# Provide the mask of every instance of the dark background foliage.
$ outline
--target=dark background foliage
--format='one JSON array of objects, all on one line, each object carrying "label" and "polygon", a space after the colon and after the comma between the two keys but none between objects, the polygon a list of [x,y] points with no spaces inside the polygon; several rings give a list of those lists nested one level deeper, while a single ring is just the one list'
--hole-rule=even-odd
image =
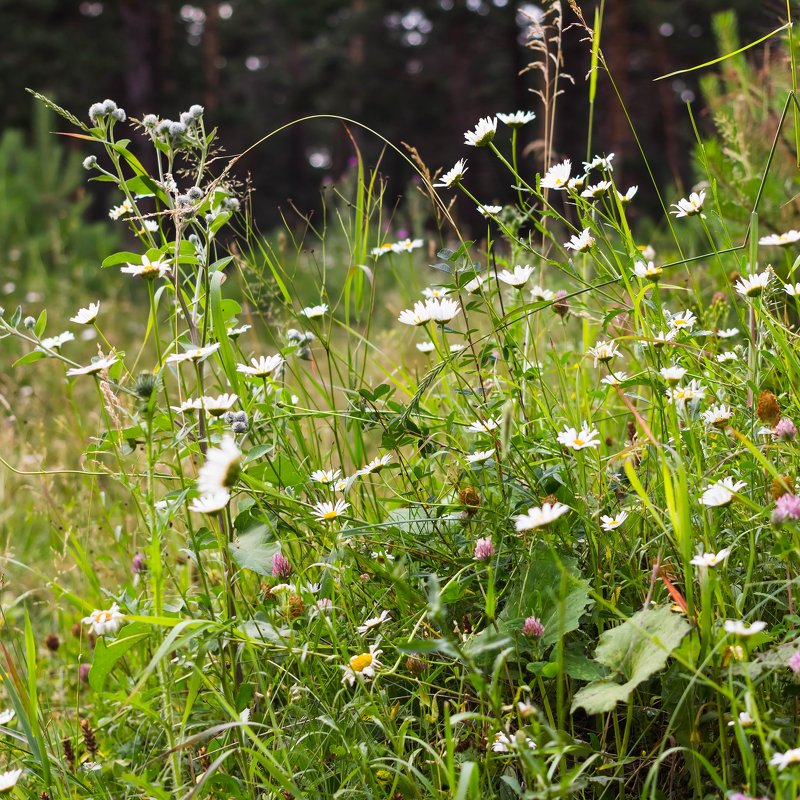
[{"label": "dark background foliage", "polygon": [[[459,157],[470,156],[473,186],[485,202],[511,200],[494,160],[477,158],[462,143],[462,135],[480,116],[540,106],[530,91],[536,84],[535,72],[519,73],[535,54],[524,45],[527,14],[538,14],[536,3],[505,0],[207,0],[193,4],[166,0],[2,0],[0,36],[1,125],[29,128],[32,102],[23,87],[31,86],[83,115],[91,102],[111,96],[135,118],[150,112],[173,118],[195,101],[206,106],[208,123],[218,126],[228,154],[237,153],[280,125],[310,114],[341,114],[362,121],[398,145],[402,140],[416,146],[429,166],[450,166]],[[742,41],[749,41],[777,27],[785,10],[781,0],[606,0],[602,44],[620,92],[637,121],[637,129],[660,182],[689,183],[692,134],[684,105],[689,101],[703,123],[702,100],[692,75],[654,83],[653,78],[716,56],[710,25],[711,14],[728,7],[738,11]],[[353,155],[352,144],[342,123],[318,120],[294,126],[272,138],[241,163],[240,176],[251,175],[261,225],[276,221],[276,209],[291,199],[303,210],[314,208],[322,181],[343,174]],[[586,138],[588,45],[571,9],[564,3],[565,66],[575,85],[564,84],[556,136],[557,156],[582,160]],[[616,152],[620,184],[643,184],[641,208],[655,207],[644,186],[648,182],[627,122],[606,78],[601,79],[593,149]],[[389,198],[399,195],[413,174],[396,155],[387,154],[380,166],[390,180]],[[529,174],[542,167],[536,141],[542,131],[534,124],[524,129]],[[379,157],[383,144],[373,136],[356,131],[356,139],[371,164]],[[595,3],[579,3],[591,24]]]}]

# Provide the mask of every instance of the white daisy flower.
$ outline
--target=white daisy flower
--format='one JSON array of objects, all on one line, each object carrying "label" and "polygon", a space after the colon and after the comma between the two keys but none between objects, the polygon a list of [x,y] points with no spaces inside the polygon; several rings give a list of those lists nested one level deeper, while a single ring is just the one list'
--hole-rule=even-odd
[{"label": "white daisy flower", "polygon": [[394,244],[386,242],[374,248],[370,252],[371,255],[379,258],[380,257],[388,253],[395,252],[394,248]]},{"label": "white daisy flower", "polygon": [[423,301],[417,301],[414,305],[413,309],[404,309],[397,318],[400,323],[412,326],[422,326],[431,321],[430,310]]},{"label": "white daisy flower", "polygon": [[320,469],[322,470],[316,470],[310,474],[310,480],[327,485],[335,483],[341,475],[341,469],[329,470]]},{"label": "white daisy flower", "polygon": [[483,216],[488,218],[489,217],[498,215],[503,210],[503,206],[495,205],[477,205],[477,211]]},{"label": "white daisy flower", "polygon": [[411,252],[424,246],[424,241],[421,239],[414,239],[406,238],[395,243],[392,247],[394,252],[397,253]]},{"label": "white daisy flower", "polygon": [[737,353],[733,351],[725,351],[721,353],[716,355],[716,362],[723,363],[731,361],[738,361],[739,357]]},{"label": "white daisy flower", "polygon": [[554,299],[556,293],[551,290],[540,286],[534,286],[530,291],[530,297],[532,301],[543,301],[548,302]]},{"label": "white daisy flower", "polygon": [[0,773],[0,794],[8,792],[15,787],[24,771],[20,768]]},{"label": "white daisy flower", "polygon": [[338,500],[334,503],[326,501],[314,504],[313,509],[314,516],[318,521],[325,522],[329,522],[334,520],[343,515],[350,506],[350,504],[342,500]]},{"label": "white daisy flower", "polygon": [[379,472],[392,462],[392,454],[386,453],[381,456],[375,458],[362,468],[356,471],[355,475],[360,476],[365,476],[369,474]]},{"label": "white daisy flower", "polygon": [[780,771],[791,765],[800,763],[800,748],[793,748],[781,753],[777,753],[772,756],[770,760],[770,764],[777,767]]},{"label": "white daisy flower", "polygon": [[170,264],[164,260],[164,255],[152,262],[145,253],[142,257],[141,264],[133,264],[129,263],[124,267],[121,268],[121,272],[146,279],[153,279],[157,277],[165,277],[170,273],[172,268]]},{"label": "white daisy flower", "polygon": [[207,493],[195,498],[189,507],[190,511],[203,514],[209,514],[221,511],[227,506],[231,499],[230,492],[226,489],[222,489],[211,493]]},{"label": "white daisy flower", "polygon": [[243,455],[232,436],[227,433],[222,439],[218,447],[209,448],[206,453],[206,459],[198,474],[197,483],[198,490],[201,495],[215,494],[221,491],[228,490],[233,486],[238,476]]},{"label": "white daisy flower", "polygon": [[660,370],[660,374],[664,381],[671,385],[676,385],[683,378],[687,371],[685,368],[678,366],[668,366],[670,367],[665,367]]},{"label": "white daisy flower", "polygon": [[82,619],[82,623],[89,627],[90,632],[97,636],[103,636],[107,634],[114,635],[118,632],[125,622],[124,615],[119,611],[119,607],[117,603],[113,603],[110,609],[106,610],[100,610],[96,609],[88,616]]},{"label": "white daisy flower", "polygon": [[525,125],[532,121],[536,118],[536,114],[531,111],[525,111],[519,110],[510,114],[497,113],[496,116],[501,122],[510,127],[515,128]]},{"label": "white daisy flower", "polygon": [[192,413],[203,408],[202,400],[201,398],[193,399],[189,398],[184,401],[178,406],[171,406],[172,410],[177,413],[186,414]]},{"label": "white daisy flower", "polygon": [[250,365],[240,364],[237,365],[237,372],[246,375],[254,377],[263,378],[278,372],[284,363],[284,358],[278,354],[267,356],[263,356],[251,358]]},{"label": "white daisy flower", "polygon": [[675,403],[679,410],[682,410],[687,402],[695,401],[704,399],[706,390],[704,386],[696,379],[692,379],[684,386],[677,386],[668,388],[666,392],[666,397],[670,400]]},{"label": "white daisy flower", "polygon": [[357,680],[365,681],[374,677],[377,668],[381,666],[378,656],[382,654],[382,650],[378,649],[378,644],[371,644],[368,652],[356,655],[350,658],[348,664],[342,667],[344,671],[342,681],[354,685]]},{"label": "white daisy flower", "polygon": [[581,175],[570,178],[567,182],[567,189],[571,191],[577,192],[585,186],[587,179],[587,175]]},{"label": "white daisy flower", "polygon": [[800,240],[800,231],[792,229],[784,233],[764,236],[759,239],[759,245],[776,246],[784,246],[796,243]]},{"label": "white daisy flower", "polygon": [[67,331],[53,337],[50,337],[40,340],[39,346],[35,349],[44,351],[51,350],[59,350],[66,342],[73,341],[75,338],[73,333]]},{"label": "white daisy flower", "polygon": [[715,334],[718,338],[723,339],[732,338],[738,335],[740,331],[738,328],[729,328],[727,329],[718,329]]},{"label": "white daisy flower", "polygon": [[327,313],[329,309],[327,304],[322,304],[303,308],[300,313],[300,314],[308,319],[311,319],[320,317]]},{"label": "white daisy flower", "polygon": [[611,531],[621,526],[628,517],[628,512],[622,509],[616,516],[604,515],[600,516],[601,528],[606,531]]},{"label": "white daisy flower", "polygon": [[550,167],[542,178],[540,184],[541,189],[548,189],[561,190],[566,189],[570,179],[571,167],[571,161],[568,159]]},{"label": "white daisy flower", "polygon": [[635,185],[628,188],[624,194],[616,190],[617,197],[620,203],[624,206],[629,204],[638,191],[638,185]]},{"label": "white daisy flower", "polygon": [[84,367],[68,369],[66,375],[72,377],[72,376],[96,374],[100,373],[108,369],[119,360],[117,354],[112,354],[108,356],[98,358],[88,365]]},{"label": "white daisy flower", "polygon": [[430,341],[419,343],[416,344],[416,349],[420,352],[425,353],[429,353],[435,350],[435,347],[434,343]]},{"label": "white daisy flower", "polygon": [[490,418],[486,420],[478,420],[467,426],[466,430],[470,432],[479,433],[489,433],[499,428],[500,424],[499,419]]},{"label": "white daisy flower", "polygon": [[577,450],[599,447],[599,431],[595,428],[590,428],[588,423],[584,423],[580,431],[572,427],[565,427],[564,431],[558,434],[557,441],[564,446]]},{"label": "white daisy flower", "polygon": [[618,371],[618,372],[607,375],[602,378],[600,382],[602,384],[610,386],[616,386],[628,379],[628,374],[623,371]]},{"label": "white daisy flower", "polygon": [[422,295],[427,299],[440,299],[446,297],[450,293],[450,289],[447,287],[440,286],[436,287],[427,287],[422,290]]},{"label": "white daisy flower", "polygon": [[231,409],[238,400],[238,395],[225,393],[216,397],[206,396],[199,398],[200,405],[209,414],[216,417],[220,416]]},{"label": "white daisy flower", "polygon": [[754,719],[748,711],[740,711],[736,720],[732,720],[728,722],[728,727],[734,727],[737,723],[743,728],[751,727],[754,723]]},{"label": "white daisy flower", "polygon": [[7,709],[0,712],[0,725],[7,725],[13,720],[16,715],[14,709]]},{"label": "white daisy flower", "polygon": [[127,197],[120,205],[112,207],[109,211],[109,218],[115,221],[123,217],[134,213],[134,209],[130,200]]},{"label": "white daisy flower", "polygon": [[219,350],[221,345],[218,341],[207,346],[189,349],[181,353],[174,353],[170,355],[165,359],[165,363],[181,363],[187,361],[199,362],[207,358]]},{"label": "white daisy flower", "polygon": [[611,181],[603,180],[596,184],[587,186],[585,190],[581,192],[581,197],[595,199],[604,195],[613,185]]},{"label": "white daisy flower", "polygon": [[437,188],[447,188],[459,184],[463,178],[467,170],[465,159],[459,159],[451,169],[442,175],[439,183],[432,184]]},{"label": "white daisy flower", "polygon": [[99,302],[92,302],[88,307],[79,309],[75,316],[71,317],[70,321],[77,324],[86,325],[92,324],[99,314],[100,304]]},{"label": "white daisy flower", "polygon": [[477,293],[481,288],[491,277],[485,274],[478,274],[477,276],[463,286],[463,290],[468,293],[473,294]]},{"label": "white daisy flower", "polygon": [[724,404],[713,406],[702,412],[702,417],[706,425],[712,427],[720,427],[724,428],[733,416],[733,412],[731,408]]},{"label": "white daisy flower", "polygon": [[612,162],[615,156],[613,152],[605,156],[594,155],[591,162],[583,162],[584,170],[587,174],[590,169],[599,169],[610,172],[613,171],[613,167]]},{"label": "white daisy flower", "polygon": [[741,277],[736,283],[734,288],[741,296],[748,297],[760,296],[772,278],[772,271],[768,268],[763,272]]},{"label": "white daisy flower", "polygon": [[390,612],[387,610],[382,610],[379,616],[368,618],[362,625],[358,626],[357,631],[362,634],[366,633],[373,628],[380,626],[384,622],[392,619]]},{"label": "white daisy flower", "polygon": [[642,261],[637,261],[634,266],[634,274],[641,279],[656,282],[661,278],[663,272],[662,268],[656,266],[653,261],[649,261],[646,263]]},{"label": "white daisy flower", "polygon": [[450,345],[449,350],[450,353],[459,353],[466,349],[467,345],[463,343],[455,343]]},{"label": "white daisy flower", "polygon": [[670,331],[654,333],[650,340],[640,340],[640,343],[644,346],[656,349],[663,347],[665,343],[673,341],[677,336],[677,330],[668,330]]},{"label": "white daisy flower", "polygon": [[767,623],[763,621],[754,621],[749,624],[741,620],[724,620],[723,627],[726,633],[741,637],[748,637],[759,633],[766,629]]},{"label": "white daisy flower", "polygon": [[516,287],[520,287],[527,283],[533,273],[534,268],[529,265],[521,266],[517,264],[512,272],[506,269],[497,274],[497,279],[508,285]]},{"label": "white daisy flower", "polygon": [[787,295],[794,297],[800,296],[800,282],[795,284],[784,284],[784,290]]},{"label": "white daisy flower", "polygon": [[674,314],[665,310],[666,319],[669,326],[672,330],[692,330],[697,322],[697,318],[691,310],[680,311]]},{"label": "white daisy flower", "polygon": [[251,329],[251,324],[245,324],[238,327],[233,327],[227,328],[226,333],[230,338],[235,339],[239,336],[245,333]]},{"label": "white daisy flower", "polygon": [[580,234],[571,236],[569,242],[564,243],[565,249],[571,249],[577,252],[584,252],[590,249],[596,242],[596,241],[591,234],[591,230],[589,228],[585,228]]},{"label": "white daisy flower", "polygon": [[425,300],[425,305],[428,316],[430,320],[439,324],[444,324],[452,320],[460,312],[460,307],[458,302],[449,298],[434,298]]},{"label": "white daisy flower", "polygon": [[544,503],[541,507],[532,507],[524,514],[520,515],[515,518],[515,527],[516,531],[521,532],[538,528],[543,527],[553,522],[571,510],[568,505],[557,502],[552,504],[548,503]]},{"label": "white daisy flower", "polygon": [[464,143],[470,146],[479,147],[490,145],[496,133],[497,125],[497,118],[484,117],[480,119],[473,131],[467,131],[464,135]]},{"label": "white daisy flower", "polygon": [[619,349],[615,342],[612,341],[608,342],[600,342],[593,347],[589,348],[588,353],[593,359],[595,368],[600,363],[606,364],[619,355]]},{"label": "white daisy flower", "polygon": [[677,204],[672,204],[673,208],[678,209],[675,211],[670,211],[678,218],[699,215],[703,220],[706,216],[701,213],[705,198],[705,191],[701,189],[700,193],[694,192],[691,193],[688,199],[684,198],[680,199]]},{"label": "white daisy flower", "polygon": [[487,449],[489,450],[477,451],[466,456],[466,461],[471,464],[480,463],[489,459],[495,456],[495,450],[491,449]]},{"label": "white daisy flower", "polygon": [[700,498],[699,502],[708,507],[721,507],[729,504],[733,499],[735,493],[739,493],[747,485],[745,481],[736,481],[731,477],[727,477],[708,486],[704,491]]},{"label": "white daisy flower", "polygon": [[731,553],[730,548],[724,548],[717,553],[707,552],[703,552],[699,553],[691,559],[690,564],[700,567],[709,568],[715,568],[724,562]]},{"label": "white daisy flower", "polygon": [[512,739],[503,731],[499,731],[494,736],[491,748],[493,752],[505,753],[509,752],[512,746]]}]

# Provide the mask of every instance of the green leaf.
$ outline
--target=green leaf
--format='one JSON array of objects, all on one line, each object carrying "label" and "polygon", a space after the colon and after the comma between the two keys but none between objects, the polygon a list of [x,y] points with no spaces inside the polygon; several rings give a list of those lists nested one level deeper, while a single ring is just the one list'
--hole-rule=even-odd
[{"label": "green leaf", "polygon": [[606,631],[601,635],[595,655],[595,660],[621,676],[625,682],[619,683],[610,678],[593,681],[576,693],[572,706],[572,711],[582,707],[590,714],[607,712],[613,709],[618,702],[627,700],[633,690],[665,666],[670,655],[692,627],[682,616],[671,611],[669,606],[662,607],[640,611],[621,625]]},{"label": "green leaf", "polygon": [[91,668],[89,674],[89,684],[96,692],[101,692],[108,677],[116,663],[132,648],[150,635],[150,629],[142,623],[133,623],[122,628],[120,635],[116,638],[108,641],[103,637],[99,637],[96,641]]},{"label": "green leaf", "polygon": [[237,537],[236,541],[229,544],[229,550],[234,561],[239,567],[250,570],[259,575],[266,576],[271,574],[273,557],[280,549],[280,543],[266,539],[268,530],[267,526],[259,526],[254,529]]},{"label": "green leaf", "polygon": [[40,313],[34,326],[33,332],[36,337],[39,338],[41,337],[45,330],[47,322],[47,310],[43,309]]},{"label": "green leaf", "polygon": [[219,355],[225,374],[232,389],[235,394],[240,394],[238,374],[236,368],[236,363],[230,341],[227,335],[227,330],[225,318],[222,307],[222,296],[221,287],[224,276],[219,270],[211,276],[209,291],[209,300],[212,322],[216,338],[220,345]]},{"label": "green leaf", "polygon": [[104,268],[124,263],[129,263],[141,264],[141,254],[126,251],[122,251],[113,254],[107,257],[102,262],[100,266]]},{"label": "green leaf", "polygon": [[19,358],[12,364],[12,368],[23,365],[33,363],[47,357],[47,354],[39,350],[35,350]]}]

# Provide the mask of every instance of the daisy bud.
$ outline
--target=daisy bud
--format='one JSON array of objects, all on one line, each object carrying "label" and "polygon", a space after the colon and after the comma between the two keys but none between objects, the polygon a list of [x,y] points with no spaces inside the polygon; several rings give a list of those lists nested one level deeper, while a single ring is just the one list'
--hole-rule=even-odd
[{"label": "daisy bud", "polygon": [[126,121],[127,117],[126,113],[123,108],[118,108],[111,112],[111,116],[117,121],[122,122]]},{"label": "daisy bud", "polygon": [[188,114],[194,119],[198,119],[203,115],[204,111],[204,107],[198,104],[193,104],[190,108]]},{"label": "daisy bud", "polygon": [[105,113],[104,108],[102,103],[95,103],[90,106],[88,113],[91,122],[96,124],[100,117]]},{"label": "daisy bud", "polygon": [[117,110],[117,105],[114,101],[110,99],[105,99],[101,105],[102,110],[104,114],[109,114]]},{"label": "daisy bud", "polygon": [[192,201],[196,201],[200,200],[203,196],[203,191],[198,187],[193,185],[187,192],[188,198]]},{"label": "daisy bud", "polygon": [[148,114],[143,117],[142,122],[143,126],[148,130],[154,129],[158,124],[158,117],[153,114]]},{"label": "daisy bud", "polygon": [[23,321],[23,326],[28,329],[33,329],[36,323],[35,317],[31,316],[26,316]]},{"label": "daisy bud", "polygon": [[177,138],[185,135],[187,130],[186,125],[180,122],[172,122],[169,126],[169,132],[171,136]]},{"label": "daisy bud", "polygon": [[97,156],[91,155],[85,158],[82,163],[83,168],[87,170],[94,169],[97,165]]}]

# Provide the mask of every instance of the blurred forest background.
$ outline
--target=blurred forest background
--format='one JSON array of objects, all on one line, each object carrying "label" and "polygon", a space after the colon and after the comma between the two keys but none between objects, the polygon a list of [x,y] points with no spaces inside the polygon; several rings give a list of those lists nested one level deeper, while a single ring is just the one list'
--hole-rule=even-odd
[{"label": "blurred forest background", "polygon": [[[207,123],[218,126],[227,152],[233,155],[288,121],[311,114],[338,113],[364,122],[394,142],[415,145],[428,165],[450,167],[457,158],[470,155],[461,135],[482,116],[522,109],[539,110],[535,71],[523,71],[536,54],[526,46],[531,24],[543,14],[539,4],[517,0],[212,0],[193,4],[170,0],[0,0],[1,128],[30,132],[34,102],[23,89],[30,86],[84,117],[90,103],[110,96],[137,119],[149,112],[173,118],[195,101],[205,106]],[[660,183],[691,184],[692,129],[685,105],[689,101],[700,125],[711,125],[693,74],[653,83],[654,78],[718,55],[710,18],[723,8],[737,11],[742,42],[753,40],[780,25],[786,6],[779,0],[605,0],[602,44],[620,93],[637,116],[637,130]],[[351,162],[354,150],[342,123],[315,120],[280,133],[240,163],[239,177],[252,179],[254,205],[262,230],[279,222],[278,209],[291,200],[299,209],[314,210],[322,183],[340,178]],[[556,136],[557,156],[580,160],[584,153],[588,46],[569,6],[564,2],[564,57],[574,85],[565,84]],[[623,112],[607,79],[601,79],[593,148],[598,152],[616,151],[618,183],[642,186],[638,209],[656,212],[655,198],[646,191],[647,177]],[[470,158],[472,189],[487,202],[504,202],[495,159]],[[380,167],[389,180],[389,201],[403,193],[413,173],[396,154],[387,154]],[[538,121],[523,130],[530,175],[541,166]],[[373,136],[355,132],[368,164],[374,164],[383,147]],[[579,0],[579,5],[591,24],[595,2]],[[104,216],[106,207],[95,197],[91,213]],[[62,131],[67,126],[47,120]]]}]

